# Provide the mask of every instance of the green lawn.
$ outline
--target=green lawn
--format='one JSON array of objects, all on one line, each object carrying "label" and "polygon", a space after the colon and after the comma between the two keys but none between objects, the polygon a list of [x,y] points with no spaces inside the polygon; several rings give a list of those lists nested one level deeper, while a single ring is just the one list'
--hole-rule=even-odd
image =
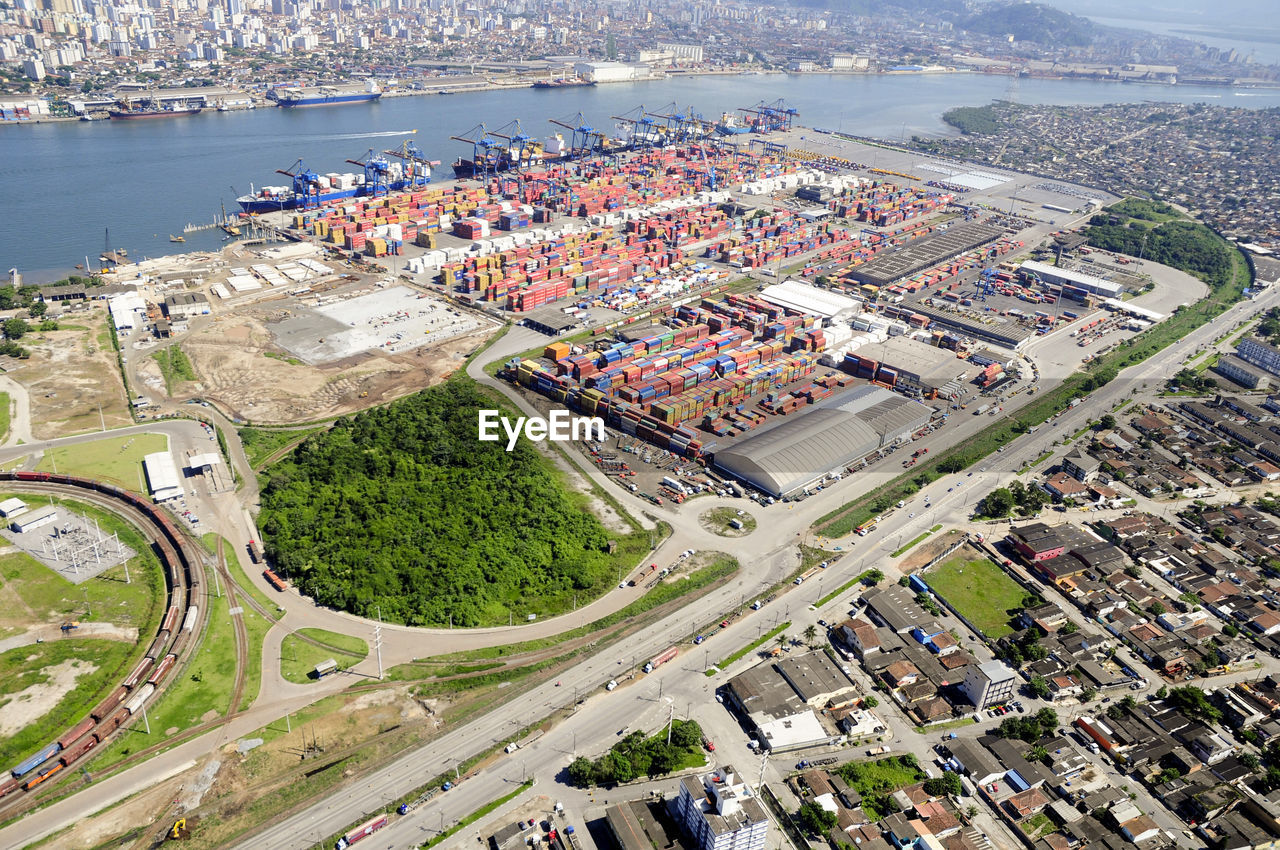
[{"label": "green lawn", "polygon": [[45,625],[59,624],[66,620],[109,622],[124,627],[136,627],[142,635],[146,635],[159,619],[164,602],[163,586],[159,568],[150,552],[131,560],[129,567],[130,583],[124,583],[124,566],[116,566],[79,585],[75,585],[22,551],[0,555],[0,585],[18,597],[24,608],[0,608],[0,623],[13,630],[28,628],[33,622]]},{"label": "green lawn", "polygon": [[270,456],[291,443],[300,441],[307,436],[324,428],[322,427],[282,430],[251,427],[245,427],[237,430],[250,465],[255,469],[259,468]]},{"label": "green lawn", "polygon": [[997,566],[987,559],[971,559],[961,556],[947,561],[927,573],[923,578],[931,589],[944,598],[992,640],[1013,632],[1009,621],[1018,612],[1026,592]]},{"label": "green lawn", "polygon": [[0,699],[0,714],[20,709],[9,705],[15,694],[35,685],[49,681],[49,675],[43,672],[47,668],[67,663],[85,671],[94,666],[94,671],[76,677],[74,688],[57,701],[37,722],[29,723],[9,737],[0,739],[0,764],[7,769],[31,754],[79,721],[127,675],[135,654],[140,655],[142,649],[126,642],[96,639],[67,638],[19,648],[0,654],[0,679],[3,683]]},{"label": "green lawn", "polygon": [[343,653],[363,658],[368,656],[369,650],[367,642],[361,638],[318,628],[305,628],[297,630],[297,633],[313,641],[321,643],[330,648]]},{"label": "green lawn", "polygon": [[868,762],[848,762],[834,770],[862,796],[864,810],[874,822],[886,817],[892,810],[889,805],[893,792],[924,779],[925,775],[919,768],[914,756],[909,755],[895,756]]},{"label": "green lawn", "polygon": [[4,392],[0,392],[0,441],[7,438],[10,427],[10,410],[11,400],[9,394]]},{"label": "green lawn", "polygon": [[168,437],[162,434],[139,434],[113,437],[46,450],[37,470],[50,471],[108,481],[140,493],[147,493],[142,462],[144,455],[168,450]]},{"label": "green lawn", "polygon": [[[302,639],[292,633],[284,638],[281,649],[281,672],[283,677],[290,682],[303,684],[315,681],[311,674],[317,664],[331,658],[336,661],[340,669],[346,669],[362,661],[368,654],[367,644],[361,654],[344,653],[328,645],[318,646]],[[322,630],[308,629],[307,632],[324,634],[339,638],[347,637]]]}]

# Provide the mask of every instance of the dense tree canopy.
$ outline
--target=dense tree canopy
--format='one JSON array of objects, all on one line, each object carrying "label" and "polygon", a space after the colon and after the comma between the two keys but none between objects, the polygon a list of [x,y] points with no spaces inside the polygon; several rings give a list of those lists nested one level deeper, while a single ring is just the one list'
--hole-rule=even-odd
[{"label": "dense tree canopy", "polygon": [[476,626],[568,607],[575,595],[605,588],[614,575],[605,528],[561,485],[551,464],[523,438],[509,454],[503,442],[478,442],[478,409],[498,406],[469,380],[457,379],[384,407],[339,420],[331,429],[312,436],[270,471],[262,493],[260,523],[270,561],[320,604],[371,617],[379,607],[383,619],[417,625],[445,625]]}]

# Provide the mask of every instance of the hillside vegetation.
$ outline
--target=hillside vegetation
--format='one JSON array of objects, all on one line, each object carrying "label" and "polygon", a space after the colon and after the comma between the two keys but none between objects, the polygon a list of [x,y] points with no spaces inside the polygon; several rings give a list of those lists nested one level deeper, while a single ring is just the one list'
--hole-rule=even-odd
[{"label": "hillside vegetation", "polygon": [[[477,410],[502,406],[466,378],[455,379],[382,408],[338,420],[331,429],[310,436],[269,471],[263,491],[260,523],[269,559],[317,603],[367,616],[416,625],[445,625],[466,626],[490,625],[568,609],[578,594],[583,602],[616,580],[616,567],[633,565],[648,548],[648,535],[611,535],[585,507],[586,497],[566,490],[552,464],[523,439],[508,454],[503,443],[477,441]],[[617,540],[616,553],[609,555],[611,536]]]},{"label": "hillside vegetation", "polygon": [[1129,198],[1093,217],[1084,233],[1091,246],[1132,256],[1141,257],[1185,271],[1198,277],[1216,291],[1231,284],[1236,274],[1236,249],[1206,226],[1193,221],[1175,218],[1177,211],[1165,203]]}]

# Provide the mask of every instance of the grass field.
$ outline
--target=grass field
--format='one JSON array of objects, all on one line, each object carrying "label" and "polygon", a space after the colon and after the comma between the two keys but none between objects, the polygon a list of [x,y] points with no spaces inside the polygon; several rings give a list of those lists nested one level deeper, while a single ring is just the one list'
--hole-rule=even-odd
[{"label": "grass field", "polygon": [[13,552],[0,556],[0,623],[10,631],[24,631],[32,625],[54,625],[68,619],[107,622],[126,627],[134,626],[143,634],[153,619],[158,619],[163,602],[159,569],[147,554],[143,559],[135,558],[130,566],[130,583],[125,583],[123,566],[113,567],[100,575],[77,586],[23,552]]},{"label": "grass field", "polygon": [[291,443],[296,442],[317,431],[323,430],[323,426],[314,428],[281,430],[247,427],[239,429],[238,433],[250,464],[257,470],[270,456]]},{"label": "grass field", "polygon": [[914,762],[914,755],[891,757],[869,762],[849,762],[835,769],[837,773],[862,796],[864,809],[873,821],[878,821],[897,808],[889,806],[889,799],[893,792],[923,779],[925,775]]},{"label": "grass field", "polygon": [[944,598],[990,638],[995,639],[1011,633],[1010,619],[1016,614],[1026,593],[996,565],[985,559],[970,559],[961,555],[951,559],[928,572],[924,578],[931,589]]},{"label": "grass field", "polygon": [[289,682],[304,684],[315,681],[310,674],[319,663],[332,658],[342,670],[360,662],[368,656],[368,645],[363,640],[319,629],[306,629],[299,632],[314,640],[322,641],[325,645],[319,646],[299,638],[296,633],[286,636],[282,644],[281,674]]},{"label": "grass field", "polygon": [[7,438],[11,423],[10,419],[11,415],[10,408],[11,404],[11,400],[8,393],[0,392],[0,441]]},{"label": "grass field", "polygon": [[168,437],[162,434],[141,434],[137,435],[113,437],[46,450],[37,469],[109,481],[140,493],[147,493],[142,460],[146,454],[168,450]]},{"label": "grass field", "polygon": [[4,683],[4,694],[0,696],[0,713],[19,710],[8,706],[14,694],[49,680],[42,670],[67,662],[81,669],[97,668],[75,679],[75,688],[65,695],[37,723],[30,723],[10,737],[0,740],[0,765],[7,769],[54,739],[85,716],[126,674],[137,647],[125,642],[94,639],[70,638],[14,649],[0,655],[0,676]]},{"label": "grass field", "polygon": [[[705,512],[699,517],[699,521],[703,528],[722,537],[740,537],[749,534],[757,528],[757,519],[745,512],[741,512],[743,516],[738,516],[739,511],[728,507],[718,507]],[[735,528],[730,524],[736,520],[741,524],[742,528]]]}]

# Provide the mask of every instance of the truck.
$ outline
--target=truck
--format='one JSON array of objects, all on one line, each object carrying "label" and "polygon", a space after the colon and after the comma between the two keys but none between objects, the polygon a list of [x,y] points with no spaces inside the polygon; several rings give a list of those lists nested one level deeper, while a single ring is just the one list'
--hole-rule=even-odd
[{"label": "truck", "polygon": [[254,564],[259,564],[263,563],[264,558],[261,547],[256,540],[250,540],[247,546],[249,556]]},{"label": "truck", "polygon": [[388,821],[387,815],[381,814],[369,820],[343,835],[335,845],[335,850],[344,850],[351,845],[366,838],[387,825]]},{"label": "truck", "polygon": [[678,653],[678,647],[672,646],[655,657],[645,664],[644,669],[644,673],[650,673],[659,666],[675,658]]},{"label": "truck", "polygon": [[867,755],[872,756],[879,755],[891,752],[891,747],[887,746],[880,746],[871,748],[867,750]]},{"label": "truck", "polygon": [[338,667],[336,660],[331,657],[317,664],[312,673],[316,679],[321,679],[328,675],[337,671]]},{"label": "truck", "polygon": [[989,410],[991,406],[990,404],[983,404],[975,410],[973,415],[981,415]]}]

